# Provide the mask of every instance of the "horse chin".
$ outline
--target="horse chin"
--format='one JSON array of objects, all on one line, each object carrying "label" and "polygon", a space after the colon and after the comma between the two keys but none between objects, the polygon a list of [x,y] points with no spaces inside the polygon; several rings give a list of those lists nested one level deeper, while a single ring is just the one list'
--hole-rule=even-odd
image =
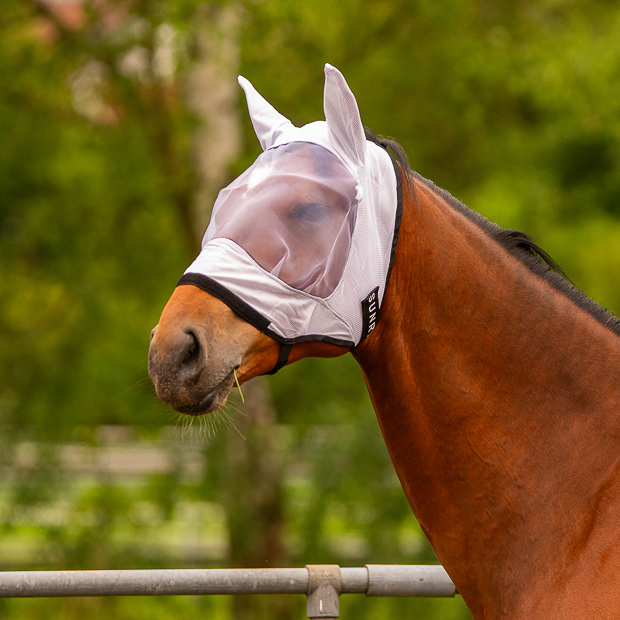
[{"label": "horse chin", "polygon": [[207,402],[199,403],[195,405],[179,406],[172,406],[177,412],[194,417],[196,417],[213,413],[223,407],[227,401],[228,393],[222,395],[218,394],[214,399]]},{"label": "horse chin", "polygon": [[228,374],[220,383],[213,388],[206,391],[201,390],[199,386],[189,394],[185,389],[182,395],[175,393],[167,393],[165,389],[157,390],[159,398],[164,402],[180,413],[195,417],[212,413],[220,409],[225,405],[234,384],[234,368]]}]

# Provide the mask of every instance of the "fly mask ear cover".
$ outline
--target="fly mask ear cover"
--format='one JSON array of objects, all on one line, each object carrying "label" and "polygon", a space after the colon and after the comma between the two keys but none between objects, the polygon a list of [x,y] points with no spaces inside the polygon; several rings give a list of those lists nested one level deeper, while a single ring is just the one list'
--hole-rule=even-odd
[{"label": "fly mask ear cover", "polygon": [[[249,169],[219,194],[200,254],[177,283],[195,285],[217,297],[248,322],[283,344],[287,351],[296,342],[317,340],[351,348],[360,343],[374,328],[393,261],[402,204],[400,170],[386,150],[366,140],[356,100],[340,71],[330,65],[325,65],[324,120],[298,128],[276,110],[241,76],[238,81],[244,90],[253,125],[264,152]],[[331,229],[328,245],[317,230]],[[301,262],[301,247],[310,248]],[[286,362],[287,353],[282,353],[279,366]],[[317,264],[308,271],[308,263]]]}]

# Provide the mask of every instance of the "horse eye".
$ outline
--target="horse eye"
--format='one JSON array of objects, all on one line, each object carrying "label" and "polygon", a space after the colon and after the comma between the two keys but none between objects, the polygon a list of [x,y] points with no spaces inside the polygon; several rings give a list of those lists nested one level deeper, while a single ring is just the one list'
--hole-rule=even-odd
[{"label": "horse eye", "polygon": [[329,218],[331,214],[331,207],[317,203],[305,203],[303,204],[299,204],[294,207],[292,211],[292,217],[308,222],[315,223],[321,222]]}]

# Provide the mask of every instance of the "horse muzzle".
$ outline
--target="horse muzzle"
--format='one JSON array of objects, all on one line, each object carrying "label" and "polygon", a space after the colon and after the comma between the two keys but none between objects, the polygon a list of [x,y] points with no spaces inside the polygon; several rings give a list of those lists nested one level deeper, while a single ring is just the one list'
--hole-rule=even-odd
[{"label": "horse muzzle", "polygon": [[225,403],[234,383],[234,373],[241,360],[225,360],[218,356],[209,355],[209,338],[202,330],[190,324],[176,329],[159,332],[156,326],[152,333],[149,355],[148,372],[156,390],[157,395],[162,401],[181,413],[195,416],[210,413],[222,407]]}]

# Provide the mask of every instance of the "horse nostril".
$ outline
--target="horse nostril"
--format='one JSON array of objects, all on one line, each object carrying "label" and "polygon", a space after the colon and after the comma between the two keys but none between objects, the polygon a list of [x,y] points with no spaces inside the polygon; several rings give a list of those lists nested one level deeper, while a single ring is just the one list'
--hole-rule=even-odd
[{"label": "horse nostril", "polygon": [[207,357],[207,340],[201,337],[201,332],[190,326],[173,330],[159,330],[157,326],[152,333],[152,338],[149,348],[149,373],[154,382],[167,384],[167,389],[171,389],[172,384],[177,382],[179,386],[190,387],[198,382],[205,369]]},{"label": "horse nostril", "polygon": [[184,330],[185,334],[182,347],[179,351],[178,356],[178,371],[183,379],[191,383],[197,380],[200,376],[204,368],[205,362],[205,349],[201,344],[198,336],[192,329],[188,328]]},{"label": "horse nostril", "polygon": [[191,340],[184,357],[181,362],[181,366],[195,363],[200,354],[200,345],[196,336],[193,332],[189,331],[188,330],[187,335],[190,336]]},{"label": "horse nostril", "polygon": [[150,340],[152,341],[156,333],[157,329],[158,326],[156,325],[151,331],[150,336]]}]

